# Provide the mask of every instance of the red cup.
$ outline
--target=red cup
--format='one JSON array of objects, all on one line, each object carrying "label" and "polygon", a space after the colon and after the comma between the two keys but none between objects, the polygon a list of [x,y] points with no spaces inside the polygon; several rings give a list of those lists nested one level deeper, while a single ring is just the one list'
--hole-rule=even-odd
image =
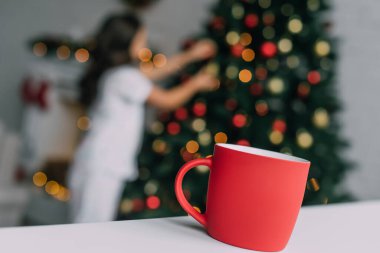
[{"label": "red cup", "polygon": [[[185,164],[178,172],[175,183],[175,192],[178,200],[183,209],[205,227],[210,236],[222,242],[239,247],[253,250],[273,252],[280,251],[285,248],[292,233],[303,200],[310,162],[303,159],[275,152],[250,147],[228,144],[216,144],[212,158],[195,159]],[[190,169],[202,165],[210,167],[210,172],[206,208],[206,212],[202,214],[195,210],[185,198],[182,188],[182,182],[185,175]]]}]

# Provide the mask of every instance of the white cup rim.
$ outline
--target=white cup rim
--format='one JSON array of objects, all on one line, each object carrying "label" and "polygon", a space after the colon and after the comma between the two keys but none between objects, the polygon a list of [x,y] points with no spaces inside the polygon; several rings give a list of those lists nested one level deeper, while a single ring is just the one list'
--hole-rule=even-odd
[{"label": "white cup rim", "polygon": [[310,161],[294,156],[277,152],[251,147],[239,145],[223,143],[217,143],[216,146],[218,146],[240,152],[271,158],[293,162],[310,163]]}]

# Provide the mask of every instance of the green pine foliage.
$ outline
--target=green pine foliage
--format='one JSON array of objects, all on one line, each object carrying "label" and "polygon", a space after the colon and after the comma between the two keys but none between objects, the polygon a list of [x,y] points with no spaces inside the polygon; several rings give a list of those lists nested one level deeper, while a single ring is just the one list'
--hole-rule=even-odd
[{"label": "green pine foliage", "polygon": [[[175,198],[173,185],[177,171],[186,161],[199,157],[204,157],[212,154],[214,143],[220,142],[236,143],[290,154],[310,160],[312,164],[304,200],[305,205],[344,201],[349,197],[336,191],[337,186],[350,166],[340,155],[346,145],[340,136],[340,128],[336,118],[336,113],[340,108],[335,83],[336,42],[328,35],[331,24],[324,19],[329,4],[323,0],[288,0],[282,1],[260,0],[221,0],[213,8],[211,18],[205,29],[204,37],[214,40],[218,47],[217,57],[207,64],[207,69],[220,77],[221,85],[217,91],[198,95],[188,104],[172,113],[162,113],[149,127],[139,159],[140,165],[140,176],[138,180],[127,184],[121,204],[120,219],[126,219],[184,215]],[[184,181],[185,192],[191,204],[205,211],[205,206],[208,177],[208,169],[200,167],[189,172]],[[201,63],[188,68],[185,73],[193,73]],[[186,78],[186,74],[182,74],[182,78]]]}]

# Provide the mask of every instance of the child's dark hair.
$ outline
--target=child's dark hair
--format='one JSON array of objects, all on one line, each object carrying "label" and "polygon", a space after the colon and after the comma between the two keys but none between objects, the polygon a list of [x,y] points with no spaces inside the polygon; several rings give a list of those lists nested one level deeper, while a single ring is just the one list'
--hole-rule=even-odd
[{"label": "child's dark hair", "polygon": [[130,13],[124,13],[126,14],[115,15],[108,17],[95,37],[95,47],[91,54],[91,62],[89,67],[80,81],[80,101],[84,107],[88,108],[92,105],[97,96],[98,90],[98,82],[103,73],[112,67],[130,63],[132,62],[130,51],[130,47],[135,35],[141,27],[141,23],[137,17]]}]

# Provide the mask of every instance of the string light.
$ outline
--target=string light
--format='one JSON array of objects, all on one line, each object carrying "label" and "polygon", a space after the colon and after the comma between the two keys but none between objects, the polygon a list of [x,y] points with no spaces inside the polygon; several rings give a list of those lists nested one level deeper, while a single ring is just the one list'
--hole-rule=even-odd
[{"label": "string light", "polygon": [[236,114],[235,116],[234,114],[232,121],[234,126],[239,127],[237,128],[241,128],[245,126],[247,122],[247,116],[243,114]]},{"label": "string light", "polygon": [[244,7],[240,4],[234,4],[232,7],[232,15],[235,19],[239,19],[243,18],[244,14]]},{"label": "string light", "polygon": [[201,173],[205,173],[209,172],[209,168],[210,167],[201,165],[196,167],[197,171]]},{"label": "string light", "polygon": [[241,139],[236,142],[237,145],[246,146],[250,146],[250,142],[248,140],[244,139]]},{"label": "string light", "polygon": [[195,140],[191,140],[187,142],[186,145],[186,149],[189,153],[193,154],[197,152],[199,150],[199,146],[198,142],[194,141]]},{"label": "string light", "polygon": [[63,45],[57,48],[57,50],[56,55],[57,53],[57,58],[61,60],[67,60],[70,56],[71,52],[69,47],[64,45]]},{"label": "string light", "polygon": [[195,118],[197,119],[194,119],[192,123],[192,127],[196,132],[200,132],[204,131],[206,127],[206,123],[205,120],[204,120],[200,118]]},{"label": "string light", "polygon": [[206,73],[216,76],[220,75],[219,74],[219,68],[220,70],[219,64],[215,62],[210,62],[212,63],[207,64],[206,69]]},{"label": "string light", "polygon": [[42,57],[46,55],[47,53],[47,48],[46,44],[41,42],[38,42],[33,45],[33,51],[34,55],[39,56],[37,57]]},{"label": "string light", "polygon": [[248,33],[243,33],[240,35],[240,39],[239,43],[243,46],[247,46],[251,44],[252,42],[252,36]]},{"label": "string light", "polygon": [[76,60],[81,63],[84,63],[88,61],[90,57],[90,55],[87,49],[81,48],[77,50],[76,49],[75,56]]},{"label": "string light", "polygon": [[297,18],[293,18],[295,19],[291,19],[288,24],[288,28],[290,32],[296,34],[301,32],[303,28],[303,24],[301,20]]},{"label": "string light", "polygon": [[188,116],[188,112],[186,108],[182,107],[178,108],[175,112],[175,116],[178,120],[183,121],[181,120],[186,120]]},{"label": "string light", "polygon": [[286,3],[281,6],[281,11],[284,16],[289,16],[293,15],[294,11],[294,7],[290,4],[288,3]]},{"label": "string light", "polygon": [[167,126],[167,130],[170,135],[176,135],[180,132],[181,128],[179,124],[176,122],[170,122]]},{"label": "string light", "polygon": [[286,123],[285,121],[280,119],[277,119],[273,122],[272,129],[278,131],[282,133],[285,133],[286,129],[287,128]]},{"label": "string light", "polygon": [[42,187],[46,184],[47,180],[47,177],[45,173],[40,171],[38,172],[36,172],[33,176],[33,181],[34,185],[36,185],[38,187]]},{"label": "string light", "polygon": [[226,36],[226,40],[229,45],[234,45],[238,43],[240,39],[240,38],[239,34],[235,31],[231,31],[229,32],[228,32]]},{"label": "string light", "polygon": [[280,52],[285,53],[289,53],[292,49],[292,41],[288,39],[284,38],[282,39],[278,42],[278,48]]},{"label": "string light", "polygon": [[45,190],[48,194],[53,195],[57,194],[58,193],[60,189],[60,185],[55,181],[51,180],[53,181],[48,181],[45,186]]},{"label": "string light", "polygon": [[152,146],[153,150],[157,153],[161,153],[161,154],[165,152],[167,147],[167,146],[166,142],[160,139],[157,139],[153,141]]},{"label": "string light", "polygon": [[259,19],[257,15],[252,13],[247,15],[246,16],[244,22],[247,27],[249,28],[253,28],[257,26],[259,22]]},{"label": "string light", "polygon": [[151,195],[153,196],[149,196],[146,201],[146,204],[148,208],[153,210],[159,208],[161,202],[159,198],[157,196]]},{"label": "string light", "polygon": [[164,126],[160,121],[157,121],[153,122],[150,126],[150,131],[155,134],[157,135],[161,134],[164,130]]},{"label": "string light", "polygon": [[156,194],[156,193],[158,190],[158,182],[155,180],[150,180],[145,184],[144,188],[144,192],[148,195],[152,195]]},{"label": "string light", "polygon": [[207,111],[207,108],[204,102],[196,102],[193,107],[193,112],[196,116],[201,117],[205,115]]},{"label": "string light", "polygon": [[318,56],[321,57],[327,56],[330,52],[330,45],[327,41],[321,40],[319,41],[317,41],[314,48],[315,51]]},{"label": "string light", "polygon": [[214,139],[215,143],[226,143],[228,139],[227,135],[223,132],[217,132],[219,133],[215,134]]},{"label": "string light", "polygon": [[304,129],[302,130],[297,131],[297,143],[301,148],[306,149],[310,148],[312,146],[313,142],[313,138],[311,134],[305,130]]},{"label": "string light", "polygon": [[314,113],[313,116],[313,121],[314,125],[318,128],[326,128],[329,124],[329,116],[327,111],[323,108],[317,108]]},{"label": "string light", "polygon": [[262,31],[263,35],[264,38],[269,40],[270,39],[274,38],[275,36],[275,29],[271,26],[267,26],[265,27],[264,27]]},{"label": "string light", "polygon": [[201,133],[200,132],[198,136],[198,140],[200,144],[200,145],[205,146],[209,145],[211,142],[211,135],[209,131],[205,131]]},{"label": "string light", "polygon": [[315,70],[314,71],[310,71],[307,75],[307,79],[310,84],[314,85],[318,84],[321,80],[321,76],[319,72]]},{"label": "string light", "polygon": [[238,68],[237,67],[233,65],[229,65],[226,69],[226,76],[230,79],[234,79],[238,76],[239,72]]},{"label": "string light", "polygon": [[268,87],[269,91],[273,94],[279,94],[283,92],[284,88],[284,83],[283,79],[281,79],[277,77],[272,77],[268,82]]},{"label": "string light", "polygon": [[267,115],[267,114],[269,110],[268,104],[264,101],[262,100],[260,100],[256,102],[255,107],[256,112],[259,116],[263,116]]},{"label": "string light", "polygon": [[139,50],[138,54],[138,58],[139,58],[141,62],[149,62],[151,60],[152,56],[153,55],[151,50],[148,48],[143,48]]},{"label": "string light", "polygon": [[273,42],[267,41],[261,45],[261,53],[264,57],[269,58],[273,57],[275,56],[277,52],[277,48],[275,44]]},{"label": "string light", "polygon": [[248,83],[249,82],[252,80],[252,72],[247,69],[244,69],[239,72],[239,80],[244,83]]},{"label": "string light", "polygon": [[271,131],[269,135],[269,138],[271,142],[272,143],[276,145],[278,145],[282,143],[284,138],[283,134],[279,131],[276,130],[272,131]]},{"label": "string light", "polygon": [[254,60],[255,56],[255,52],[251,49],[245,49],[243,50],[241,55],[243,60],[247,62],[250,62]]},{"label": "string light", "polygon": [[163,54],[158,54],[156,55],[155,55],[153,59],[153,63],[156,68],[161,68],[165,66],[167,62],[167,59],[165,55]]},{"label": "string light", "polygon": [[258,3],[261,8],[265,9],[270,7],[271,5],[271,0],[259,0]]},{"label": "string light", "polygon": [[88,131],[90,129],[91,125],[91,121],[89,117],[85,116],[82,116],[78,118],[77,123],[77,127],[82,131]]},{"label": "string light", "polygon": [[320,1],[318,0],[308,0],[307,2],[307,6],[310,11],[318,11],[320,7]]},{"label": "string light", "polygon": [[120,208],[121,212],[126,214],[130,213],[133,209],[133,201],[127,198],[128,199],[123,199],[120,205]]},{"label": "string light", "polygon": [[286,63],[287,64],[289,68],[293,69],[299,67],[300,63],[299,57],[295,56],[296,55],[292,55],[288,57],[287,56]]}]

